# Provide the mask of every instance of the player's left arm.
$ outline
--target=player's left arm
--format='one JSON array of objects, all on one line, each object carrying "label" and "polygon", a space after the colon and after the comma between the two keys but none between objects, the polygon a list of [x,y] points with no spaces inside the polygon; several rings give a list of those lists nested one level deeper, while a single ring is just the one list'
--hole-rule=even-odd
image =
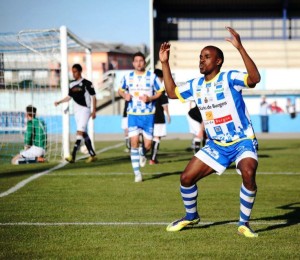
[{"label": "player's left arm", "polygon": [[90,95],[92,105],[92,109],[90,117],[93,119],[97,118],[96,117],[96,93],[93,85],[92,82],[88,81],[87,82],[86,89]]},{"label": "player's left arm", "polygon": [[146,103],[151,102],[158,99],[162,94],[162,92],[156,92],[155,95],[151,96],[144,95],[140,97],[141,100]]},{"label": "player's left arm", "polygon": [[161,105],[163,106],[164,112],[167,118],[167,121],[170,125],[171,119],[170,115],[169,110],[167,102],[166,104]]},{"label": "player's left arm", "polygon": [[91,118],[94,119],[96,118],[96,101],[97,103],[96,95],[92,95],[94,96],[91,96],[92,102],[92,107]]},{"label": "player's left arm", "polygon": [[33,135],[33,126],[32,121],[28,121],[27,124],[26,133],[25,131],[24,140],[24,149],[26,150],[31,147],[32,143]]},{"label": "player's left arm", "polygon": [[155,100],[156,100],[161,97],[163,90],[164,92],[164,87],[160,81],[159,80],[157,76],[155,76],[153,80],[153,89],[155,92],[155,94],[151,96],[143,95],[141,98],[142,101],[148,103],[146,102],[151,102]]},{"label": "player's left arm", "polygon": [[250,88],[254,88],[255,87],[257,83],[259,83],[261,78],[258,70],[255,63],[254,62],[248,54],[242,44],[241,41],[239,34],[233,29],[229,27],[225,27],[230,33],[232,37],[230,38],[226,38],[226,41],[231,42],[234,47],[239,51],[244,62],[248,75],[247,80],[247,84]]}]

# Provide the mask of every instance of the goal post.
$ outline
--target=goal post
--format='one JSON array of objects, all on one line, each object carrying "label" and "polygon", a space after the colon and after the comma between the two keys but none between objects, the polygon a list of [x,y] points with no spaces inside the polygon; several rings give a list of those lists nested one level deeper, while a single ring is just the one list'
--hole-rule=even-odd
[{"label": "goal post", "polygon": [[[67,26],[60,26],[60,37],[61,59],[61,83],[62,89],[61,87],[62,96],[64,97],[68,95],[68,87],[63,87],[68,85],[69,81],[68,76],[68,37],[69,37],[79,44],[84,47],[86,58],[85,57],[86,63],[86,78],[92,82],[92,66],[91,51],[91,47],[80,39],[74,34],[65,27]],[[63,147],[64,157],[67,157],[70,153],[70,125],[69,112],[70,110],[67,103],[63,103],[63,110],[64,112],[62,117],[63,121]],[[94,147],[94,124],[93,120],[89,120],[88,133],[92,142]]]},{"label": "goal post", "polygon": [[[70,155],[70,114],[72,117],[73,111],[72,102],[64,103],[58,107],[54,107],[54,101],[58,100],[68,95],[69,81],[72,77],[71,70],[73,63],[78,63],[71,60],[70,54],[78,53],[85,55],[84,64],[80,64],[87,70],[83,72],[85,78],[92,81],[91,47],[64,26],[57,29],[33,30],[23,30],[18,33],[0,33],[0,138],[0,161],[6,161],[20,151],[23,145],[24,132],[26,128],[26,119],[24,114],[26,105],[32,105],[37,107],[37,115],[46,121],[48,136],[48,141],[46,155],[47,160],[55,160]],[[92,141],[94,140],[93,125],[92,119],[88,128]]]}]

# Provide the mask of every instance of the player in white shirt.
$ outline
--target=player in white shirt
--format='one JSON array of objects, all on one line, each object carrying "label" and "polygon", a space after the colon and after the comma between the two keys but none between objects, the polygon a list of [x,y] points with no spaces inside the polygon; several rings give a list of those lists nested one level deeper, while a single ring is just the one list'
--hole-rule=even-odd
[{"label": "player in white shirt", "polygon": [[[146,63],[144,55],[140,52],[133,54],[133,64],[134,70],[123,77],[118,93],[122,97],[128,102],[127,112],[128,120],[128,134],[131,144],[131,160],[136,182],[142,182],[142,175],[140,171],[140,166],[143,167],[146,163],[146,152],[151,149],[153,134],[154,121],[155,105],[155,101],[160,97],[161,93],[164,89],[158,78],[153,72],[145,70]],[[142,131],[144,143],[143,149],[139,150],[139,136]]]},{"label": "player in white shirt", "polygon": [[175,221],[168,225],[167,231],[178,231],[187,226],[196,224],[201,220],[197,210],[197,201],[198,189],[196,183],[201,179],[213,173],[222,174],[231,163],[235,161],[237,171],[242,177],[242,183],[240,193],[240,216],[238,232],[247,237],[257,237],[258,235],[249,226],[249,221],[256,194],[257,188],[255,178],[258,163],[257,158],[257,143],[250,119],[241,92],[243,88],[254,88],[256,84],[260,81],[260,74],[255,64],[249,56],[243,46],[241,42],[239,34],[229,26],[227,28],[232,37],[225,39],[229,42],[238,50],[244,62],[247,73],[236,71],[220,72],[224,59],[223,52],[218,48],[214,46],[207,46],[202,49],[199,58],[199,66],[200,72],[203,76],[189,81],[180,87],[176,87],[171,75],[169,63],[170,43],[162,43],[160,50],[159,55],[163,71],[165,87],[169,98],[178,98],[182,101],[195,101],[201,113],[203,120],[207,137],[206,145],[193,157],[181,175],[181,193],[186,211],[186,216],[181,219]]}]

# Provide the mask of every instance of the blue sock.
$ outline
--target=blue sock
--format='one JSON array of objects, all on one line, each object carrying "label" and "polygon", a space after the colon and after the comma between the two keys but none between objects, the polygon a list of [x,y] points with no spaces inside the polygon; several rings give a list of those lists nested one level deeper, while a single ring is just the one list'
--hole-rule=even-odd
[{"label": "blue sock", "polygon": [[140,174],[140,170],[139,159],[140,155],[139,154],[139,150],[136,148],[131,148],[131,161],[133,170],[135,175]]},{"label": "blue sock", "polygon": [[256,195],[256,191],[250,191],[244,187],[243,183],[241,186],[240,195],[240,214],[239,225],[245,225],[245,223],[249,222],[250,217],[251,213],[254,203]]},{"label": "blue sock", "polygon": [[184,204],[186,211],[186,219],[191,220],[198,218],[199,218],[199,216],[197,210],[197,198],[198,194],[197,185],[195,184],[190,187],[183,187],[181,184],[180,188],[181,194]]}]

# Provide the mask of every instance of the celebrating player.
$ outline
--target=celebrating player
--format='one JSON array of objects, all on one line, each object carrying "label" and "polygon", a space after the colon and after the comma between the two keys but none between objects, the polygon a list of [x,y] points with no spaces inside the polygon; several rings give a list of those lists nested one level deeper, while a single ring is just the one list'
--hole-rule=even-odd
[{"label": "celebrating player", "polygon": [[[153,133],[155,106],[155,100],[159,98],[163,89],[163,88],[158,78],[154,73],[145,70],[146,63],[144,53],[138,52],[133,55],[133,63],[134,71],[131,72],[123,77],[118,93],[122,97],[127,101],[129,101],[127,110],[128,120],[128,134],[131,144],[131,160],[136,182],[139,182],[143,181],[139,166],[144,167],[146,163],[146,154],[151,148]],[[143,149],[139,150],[139,135],[142,130],[144,143]]]},{"label": "celebrating player", "polygon": [[[96,155],[94,150],[90,139],[87,133],[87,126],[89,118],[96,119],[96,100],[95,91],[91,81],[82,78],[82,68],[80,64],[73,64],[72,71],[74,79],[70,84],[69,92],[67,96],[61,100],[55,102],[55,107],[62,103],[69,102],[73,97],[74,103],[74,111],[77,128],[76,141],[74,145],[73,152],[69,157],[65,158],[68,162],[73,163],[75,162],[76,154],[77,150],[80,148],[81,142],[83,139],[90,155],[90,157],[86,160],[87,164],[96,160]],[[91,106],[92,105],[93,110],[91,113]]]},{"label": "celebrating player", "polygon": [[249,115],[247,110],[241,93],[243,88],[254,88],[256,84],[260,81],[260,74],[255,64],[247,53],[241,42],[239,34],[232,28],[226,27],[232,37],[225,39],[229,42],[238,50],[244,62],[247,72],[245,73],[234,70],[226,72],[220,72],[224,59],[223,52],[218,48],[214,46],[207,46],[203,48],[200,54],[199,66],[200,72],[203,76],[189,81],[185,84],[179,87],[176,86],[172,78],[169,63],[170,43],[163,43],[160,48],[159,57],[162,65],[165,87],[169,97],[174,99],[178,98],[182,101],[195,101],[202,115],[207,136],[207,143],[190,161],[181,175],[180,180],[181,184],[180,188],[186,214],[183,218],[175,221],[168,225],[167,231],[178,231],[187,226],[196,224],[201,220],[197,210],[197,201],[198,191],[196,183],[203,178],[214,172],[221,175],[231,163],[235,162],[237,171],[242,177],[242,183],[240,191],[240,216],[238,230],[239,233],[247,237],[257,237],[258,235],[249,226],[249,221],[252,208],[255,200],[257,188],[255,179],[258,162],[257,151],[257,144]]}]

